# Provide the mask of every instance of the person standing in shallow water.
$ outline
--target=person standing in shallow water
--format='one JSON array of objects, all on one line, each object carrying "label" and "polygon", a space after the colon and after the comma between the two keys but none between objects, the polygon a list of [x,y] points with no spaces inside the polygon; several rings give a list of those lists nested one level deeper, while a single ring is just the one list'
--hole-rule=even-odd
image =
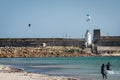
[{"label": "person standing in shallow water", "polygon": [[107,76],[105,72],[105,65],[103,63],[101,67],[101,72],[103,79],[107,79]]}]

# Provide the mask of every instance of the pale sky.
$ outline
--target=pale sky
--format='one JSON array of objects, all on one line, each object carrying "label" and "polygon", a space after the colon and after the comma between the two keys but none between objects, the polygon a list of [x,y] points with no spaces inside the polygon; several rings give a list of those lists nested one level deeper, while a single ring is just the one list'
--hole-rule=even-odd
[{"label": "pale sky", "polygon": [[[120,36],[120,0],[0,0],[0,38],[48,38],[52,37],[59,38],[63,37],[78,38],[83,38],[85,34],[88,28],[93,35],[93,29],[101,29],[102,35]],[[92,19],[88,22],[86,21],[88,17],[85,15],[89,14],[91,18]],[[28,24],[31,24],[31,27],[28,27]]]}]

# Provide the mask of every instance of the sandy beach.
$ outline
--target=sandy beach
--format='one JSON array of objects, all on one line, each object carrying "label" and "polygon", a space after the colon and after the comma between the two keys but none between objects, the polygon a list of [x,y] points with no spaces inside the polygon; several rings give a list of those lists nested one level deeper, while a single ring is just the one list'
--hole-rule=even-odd
[{"label": "sandy beach", "polygon": [[84,80],[82,79],[68,78],[63,76],[57,77],[59,76],[51,76],[43,74],[31,73],[26,72],[20,69],[15,68],[2,65],[0,65],[0,80]]}]

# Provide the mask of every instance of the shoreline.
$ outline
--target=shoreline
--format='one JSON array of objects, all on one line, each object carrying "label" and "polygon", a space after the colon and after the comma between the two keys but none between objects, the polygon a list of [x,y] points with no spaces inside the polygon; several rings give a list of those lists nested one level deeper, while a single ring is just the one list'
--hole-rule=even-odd
[{"label": "shoreline", "polygon": [[44,74],[33,73],[27,72],[21,69],[12,67],[5,65],[0,65],[0,79],[3,80],[85,80],[83,79],[78,79],[70,77],[60,76],[51,76]]}]

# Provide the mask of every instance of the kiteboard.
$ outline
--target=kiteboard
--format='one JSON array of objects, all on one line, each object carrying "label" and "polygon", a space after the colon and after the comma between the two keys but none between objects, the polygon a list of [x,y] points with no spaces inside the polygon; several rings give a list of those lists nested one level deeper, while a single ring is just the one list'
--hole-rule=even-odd
[{"label": "kiteboard", "polygon": [[106,73],[109,74],[114,74],[114,71],[112,70],[106,70]]}]

